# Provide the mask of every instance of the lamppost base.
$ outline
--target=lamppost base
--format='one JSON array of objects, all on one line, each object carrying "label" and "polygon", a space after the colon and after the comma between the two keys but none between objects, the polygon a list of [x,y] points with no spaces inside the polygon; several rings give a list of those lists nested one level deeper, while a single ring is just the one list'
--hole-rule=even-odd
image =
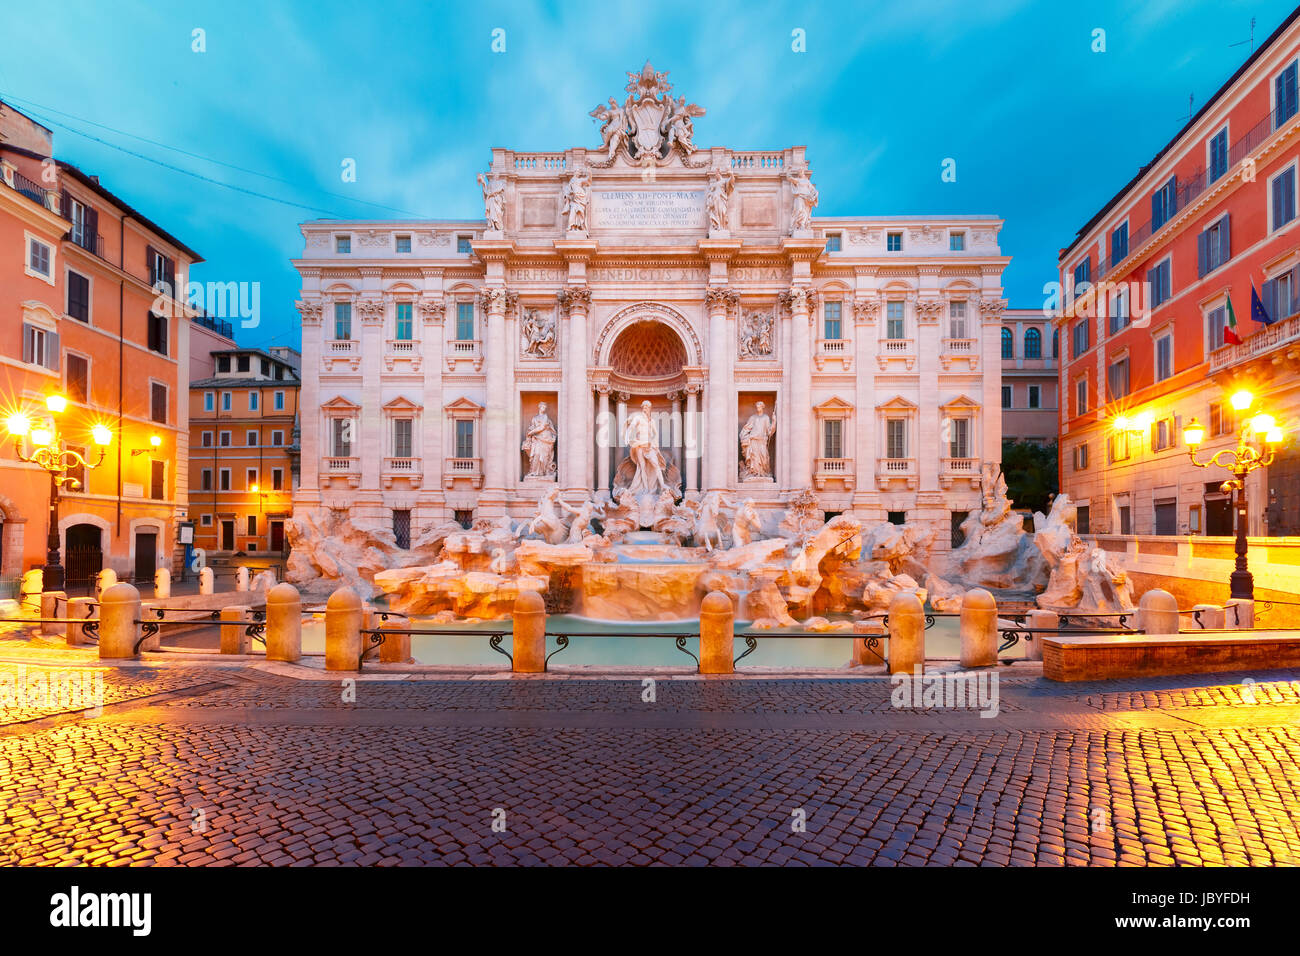
[{"label": "lamppost base", "polygon": [[1230,595],[1231,599],[1254,600],[1253,585],[1253,575],[1248,571],[1236,570],[1230,576]]},{"label": "lamppost base", "polygon": [[42,568],[42,589],[45,591],[59,591],[64,590],[65,580],[65,573],[64,568],[60,565],[47,565]]}]

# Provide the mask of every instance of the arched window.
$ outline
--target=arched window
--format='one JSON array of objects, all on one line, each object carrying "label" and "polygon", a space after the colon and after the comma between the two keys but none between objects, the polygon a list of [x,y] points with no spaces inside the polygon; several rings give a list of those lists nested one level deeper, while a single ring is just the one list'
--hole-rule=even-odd
[{"label": "arched window", "polygon": [[1032,327],[1025,332],[1024,339],[1024,350],[1023,354],[1026,359],[1040,359],[1042,356],[1042,350],[1041,333],[1039,329]]},{"label": "arched window", "polygon": [[1014,359],[1014,339],[1013,334],[1010,329],[1004,327],[1001,331],[1001,355],[1002,359]]},{"label": "arched window", "polygon": [[1055,359],[1059,357],[1059,330],[1054,330],[1052,344],[1052,358]]}]

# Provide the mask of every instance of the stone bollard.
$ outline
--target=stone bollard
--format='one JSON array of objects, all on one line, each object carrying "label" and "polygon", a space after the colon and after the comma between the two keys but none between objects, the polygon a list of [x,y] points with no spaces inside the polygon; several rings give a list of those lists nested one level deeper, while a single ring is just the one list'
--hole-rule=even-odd
[{"label": "stone bollard", "polygon": [[245,631],[250,618],[248,605],[236,605],[223,608],[220,615],[222,623],[220,627],[220,654],[247,654],[251,652],[251,640]]},{"label": "stone bollard", "polygon": [[1255,626],[1254,600],[1235,599],[1229,599],[1224,608],[1225,614],[1225,626],[1232,628],[1250,629]]},{"label": "stone bollard", "polygon": [[199,572],[199,591],[200,595],[211,595],[215,592],[214,583],[214,573],[211,567],[204,567]]},{"label": "stone bollard", "polygon": [[1227,626],[1226,621],[1228,615],[1224,607],[1213,604],[1196,604],[1193,610],[1192,628],[1211,629],[1223,629]]},{"label": "stone bollard", "polygon": [[546,669],[546,653],[545,634],[547,619],[544,600],[537,591],[523,590],[517,596],[513,607],[512,670],[517,673],[543,673]]},{"label": "stone bollard", "polygon": [[112,568],[105,568],[100,571],[96,580],[96,598],[102,597],[103,593],[118,582],[117,574]]},{"label": "stone bollard", "polygon": [[1139,600],[1138,619],[1138,627],[1147,634],[1176,634],[1181,627],[1176,598],[1169,592],[1159,589],[1153,589],[1143,594]]},{"label": "stone bollard", "polygon": [[715,590],[708,593],[702,601],[700,611],[700,657],[699,669],[701,674],[734,674],[734,605],[725,592]]},{"label": "stone bollard", "polygon": [[301,659],[302,628],[301,599],[297,588],[286,582],[269,589],[266,598],[266,655],[268,660],[296,662]]},{"label": "stone bollard", "polygon": [[235,579],[235,588],[236,592],[245,592],[249,590],[250,572],[246,567],[241,566],[236,570]]},{"label": "stone bollard", "polygon": [[924,643],[925,624],[922,603],[915,593],[901,590],[892,599],[888,612],[889,643],[888,652],[888,668],[890,674],[904,673],[908,674],[923,673],[925,660]]},{"label": "stone bollard", "polygon": [[[1060,628],[1060,618],[1057,612],[1045,610],[1032,610],[1026,614],[1026,623],[1029,628],[1040,627],[1052,629]],[[1043,644],[1044,640],[1055,635],[1034,634],[1026,644],[1025,653],[1026,660],[1043,661]]]},{"label": "stone bollard", "polygon": [[140,619],[141,603],[139,592],[134,586],[126,583],[117,583],[105,590],[100,599],[99,653],[100,659],[128,659],[136,657],[135,644],[139,636],[139,625],[135,622]]},{"label": "stone bollard", "polygon": [[68,646],[77,646],[90,643],[82,627],[82,623],[73,623],[77,621],[95,620],[94,610],[96,603],[92,598],[73,598],[68,602],[67,616],[70,620],[65,626],[65,641]]},{"label": "stone bollard", "polygon": [[30,613],[37,610],[41,606],[40,596],[43,591],[43,570],[36,568],[25,572],[22,576],[20,587],[20,601],[23,613]]},{"label": "stone bollard", "polygon": [[[867,666],[880,666],[886,653],[885,632],[880,620],[861,620],[855,622],[853,628],[854,639],[852,644],[853,650],[850,667]],[[873,636],[877,638],[877,642],[873,647],[867,648],[867,640]]]},{"label": "stone bollard", "polygon": [[[40,616],[44,619],[49,619],[61,617],[67,606],[67,596],[65,591],[47,591],[40,594]],[[40,630],[41,635],[55,635],[64,630],[65,625],[56,623],[41,623]]]},{"label": "stone bollard", "polygon": [[960,665],[965,668],[996,666],[998,639],[996,601],[990,592],[981,588],[970,589],[963,597],[960,614]]},{"label": "stone bollard", "polygon": [[404,664],[412,662],[411,651],[411,634],[394,632],[409,629],[409,622],[405,619],[391,618],[387,621],[381,621],[378,626],[383,633],[383,641],[379,646],[379,662],[384,663],[393,663]]},{"label": "stone bollard", "polygon": [[154,580],[155,600],[165,600],[171,598],[171,573],[169,569],[165,567],[160,567],[156,570]]},{"label": "stone bollard", "polygon": [[325,621],[325,665],[327,670],[340,671],[355,671],[359,670],[362,647],[362,630],[364,611],[360,597],[349,587],[344,586],[337,589],[331,594],[326,604]]}]

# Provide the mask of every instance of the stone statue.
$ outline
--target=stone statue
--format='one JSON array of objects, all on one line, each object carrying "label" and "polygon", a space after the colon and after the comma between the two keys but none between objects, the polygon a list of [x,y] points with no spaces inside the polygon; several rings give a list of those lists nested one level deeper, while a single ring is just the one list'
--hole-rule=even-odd
[{"label": "stone statue", "polygon": [[525,355],[540,358],[549,358],[554,357],[556,341],[555,318],[551,313],[543,313],[536,309],[530,309],[525,312],[520,331],[523,342],[523,351]]},{"label": "stone statue", "polygon": [[489,231],[503,232],[504,224],[504,212],[506,184],[504,179],[491,180],[484,174],[480,173],[476,179],[482,187],[485,207],[485,217],[487,221]]},{"label": "stone statue", "polygon": [[732,526],[731,533],[733,547],[742,547],[751,543],[761,534],[761,520],[754,502],[752,498],[745,500],[737,510]]},{"label": "stone statue", "polygon": [[757,478],[772,479],[769,445],[770,440],[776,431],[775,419],[765,414],[765,405],[761,401],[755,403],[755,413],[750,417],[742,428],[739,436],[742,451],[741,472],[741,480]]},{"label": "stone statue", "polygon": [[791,171],[788,176],[792,191],[792,230],[806,230],[812,228],[812,209],[818,205],[819,198],[817,190],[810,180],[808,171],[806,167]]},{"label": "stone statue", "polygon": [[608,107],[600,104],[588,114],[602,123],[601,132],[603,147],[607,153],[606,161],[611,163],[619,148],[628,142],[628,123],[626,113],[611,96],[608,100]]},{"label": "stone statue", "polygon": [[547,414],[547,404],[541,401],[537,407],[537,413],[532,419],[525,434],[521,448],[528,458],[529,466],[526,477],[555,479],[556,475],[555,448],[557,441],[557,433],[553,423]]},{"label": "stone statue", "polygon": [[561,199],[562,211],[567,221],[567,231],[585,234],[587,229],[587,210],[590,200],[590,174],[585,167],[577,167],[563,187]]},{"label": "stone statue", "polygon": [[707,205],[710,221],[710,232],[725,232],[728,227],[727,213],[730,195],[734,186],[735,174],[729,169],[714,168],[710,174],[707,196]]},{"label": "stone statue", "polygon": [[722,544],[722,534],[719,521],[719,516],[722,509],[722,492],[715,490],[709,492],[701,499],[694,523],[693,535],[695,546],[703,545],[707,551],[712,552],[715,546],[720,548]]},{"label": "stone statue", "polygon": [[1038,606],[1059,611],[1069,610],[1075,615],[1114,613],[1133,610],[1132,585],[1125,572],[1111,567],[1109,555],[1102,549],[1088,546],[1075,532],[1076,508],[1065,493],[1057,495],[1047,516],[1036,513],[1034,543],[1051,571],[1045,590],[1037,597]]},{"label": "stone statue", "polygon": [[666,536],[678,544],[694,531],[694,523],[688,510],[675,506],[675,497],[672,490],[665,487],[655,501],[652,529]]},{"label": "stone statue", "polygon": [[773,330],[774,320],[771,312],[751,312],[744,315],[741,321],[739,352],[741,358],[757,358],[770,357],[773,353]]},{"label": "stone statue", "polygon": [[567,528],[560,510],[568,510],[568,506],[560,499],[560,490],[556,487],[552,487],[541,496],[538,506],[538,513],[528,525],[529,532],[539,536],[549,544],[560,544],[567,538]]},{"label": "stone statue", "polygon": [[666,475],[667,463],[659,447],[658,427],[651,414],[652,404],[647,400],[642,402],[640,410],[629,416],[625,424],[622,443],[628,447],[628,457],[624,463],[631,463],[633,473],[627,485],[634,495],[655,494],[667,489]]},{"label": "stone statue", "polygon": [[569,505],[561,499],[557,499],[559,506],[564,510],[574,516],[569,529],[568,540],[569,544],[581,544],[585,536],[595,533],[591,528],[592,518],[601,517],[602,508],[597,503],[589,499],[585,500],[575,507]]},{"label": "stone statue", "polygon": [[693,118],[704,115],[706,111],[694,104],[688,104],[683,95],[675,103],[671,97],[664,98],[670,112],[665,116],[660,127],[665,136],[668,150],[675,144],[682,150],[683,154],[689,157],[695,150],[693,143]]},{"label": "stone statue", "polygon": [[636,530],[640,527],[639,508],[636,500],[629,488],[623,487],[614,492],[612,505],[606,507],[602,521],[606,538],[612,542],[618,541],[628,533]]}]

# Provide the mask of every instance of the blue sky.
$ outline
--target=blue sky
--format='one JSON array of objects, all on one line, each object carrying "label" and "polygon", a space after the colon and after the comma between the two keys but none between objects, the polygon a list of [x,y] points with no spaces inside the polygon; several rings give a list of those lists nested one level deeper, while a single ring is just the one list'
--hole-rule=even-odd
[{"label": "blue sky", "polygon": [[[302,252],[298,222],[320,216],[480,218],[483,206],[474,175],[488,165],[492,145],[542,151],[599,142],[589,109],[622,91],[626,73],[650,58],[688,99],[709,110],[696,124],[696,144],[756,149],[806,144],[824,215],[977,213],[1003,216],[1002,249],[1014,259],[1003,280],[1012,306],[1039,307],[1061,246],[1186,122],[1190,94],[1199,107],[1247,56],[1251,16],[1261,42],[1293,8],[1280,0],[1073,3],[1000,0],[822,4],[745,2],[386,3],[342,2],[103,3],[46,1],[8,12],[0,40],[0,96],[54,127],[57,154],[77,164],[206,256],[194,279],[261,283],[262,324],[239,334],[243,345],[297,344],[297,281],[288,260]],[[155,165],[144,156],[283,201],[263,199]],[[356,159],[357,182],[340,181],[342,159]],[[941,163],[956,159],[957,182],[941,182]],[[791,30],[805,30],[806,53],[791,51]],[[505,29],[506,52],[491,52],[493,29]],[[205,30],[206,53],[191,51],[195,28]],[[1091,51],[1096,28],[1105,29],[1106,52]]]}]

